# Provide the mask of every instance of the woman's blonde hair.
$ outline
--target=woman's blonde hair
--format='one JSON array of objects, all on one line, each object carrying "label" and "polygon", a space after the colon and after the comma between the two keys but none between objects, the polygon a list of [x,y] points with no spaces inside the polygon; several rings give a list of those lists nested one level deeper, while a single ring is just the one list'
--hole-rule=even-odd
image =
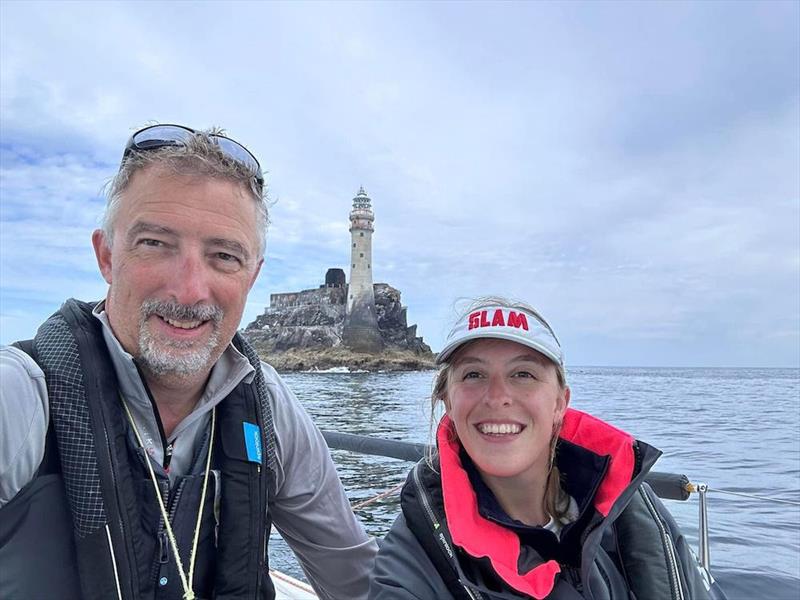
[{"label": "woman's blonde hair", "polygon": [[[464,343],[442,364],[435,378],[431,398],[430,416],[432,441],[429,454],[426,459],[430,467],[435,468],[435,459],[438,452],[436,442],[436,432],[439,420],[438,413],[440,406],[445,406],[450,380],[454,369],[458,364],[466,349],[479,340],[473,340]],[[549,469],[546,487],[544,507],[548,514],[559,521],[566,516],[569,506],[569,498],[561,485],[561,475],[556,463],[557,442],[562,423],[554,423],[550,446]],[[514,301],[498,296],[488,296],[473,300],[461,314],[461,318],[481,308],[499,306],[505,308],[525,311],[536,316],[552,332],[551,328],[538,312],[529,305],[520,301]],[[561,370],[556,368],[558,384],[563,391],[567,385]],[[456,435],[454,430],[451,430],[452,436]]]}]

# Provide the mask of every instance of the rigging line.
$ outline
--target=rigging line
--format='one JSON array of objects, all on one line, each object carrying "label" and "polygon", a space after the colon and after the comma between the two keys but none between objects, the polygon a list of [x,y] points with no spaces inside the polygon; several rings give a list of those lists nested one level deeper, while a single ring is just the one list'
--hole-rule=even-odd
[{"label": "rigging line", "polygon": [[381,493],[362,502],[356,504],[352,506],[352,510],[356,510],[362,508],[371,504],[376,501],[395,493],[401,489],[405,482],[401,482],[401,483],[388,490]]},{"label": "rigging line", "polygon": [[740,496],[762,500],[788,504],[798,506],[800,506],[800,502],[780,499],[772,497],[758,495],[732,491],[728,490],[708,487],[708,491],[728,494]]}]

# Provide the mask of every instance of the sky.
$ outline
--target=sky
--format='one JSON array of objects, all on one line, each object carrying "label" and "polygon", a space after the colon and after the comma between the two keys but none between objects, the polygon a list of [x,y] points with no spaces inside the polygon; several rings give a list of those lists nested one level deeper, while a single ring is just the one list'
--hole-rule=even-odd
[{"label": "sky", "polygon": [[200,129],[219,125],[256,155],[267,172],[271,210],[265,264],[248,300],[242,326],[266,309],[270,294],[317,287],[330,267],[348,268],[350,247],[347,216],[360,185],[372,197],[375,220],[373,267],[375,279],[400,289],[410,320],[434,351],[440,349],[462,299],[495,293],[521,299],[539,308],[559,335],[569,365],[627,366],[800,367],[800,2],[263,3],[259,2],[1,2],[0,7],[0,343],[33,336],[37,326],[67,298],[102,299],[106,290],[89,243],[104,208],[103,186],[116,172],[127,137],[151,122],[176,122]]}]

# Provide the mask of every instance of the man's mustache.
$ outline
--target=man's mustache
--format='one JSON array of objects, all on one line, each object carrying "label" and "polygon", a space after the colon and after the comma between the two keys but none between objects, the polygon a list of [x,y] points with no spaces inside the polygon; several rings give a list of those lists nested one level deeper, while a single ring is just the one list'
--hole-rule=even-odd
[{"label": "man's mustache", "polygon": [[216,305],[197,304],[191,305],[182,304],[175,302],[151,299],[146,301],[142,304],[141,313],[143,321],[154,314],[162,318],[183,321],[211,321],[218,324],[222,319],[224,315],[223,309]]}]

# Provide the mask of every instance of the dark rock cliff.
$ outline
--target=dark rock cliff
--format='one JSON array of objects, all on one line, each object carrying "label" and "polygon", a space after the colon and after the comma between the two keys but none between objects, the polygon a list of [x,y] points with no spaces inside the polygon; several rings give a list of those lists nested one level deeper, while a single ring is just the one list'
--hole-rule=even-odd
[{"label": "dark rock cliff", "polygon": [[384,347],[382,351],[370,354],[356,353],[344,347],[342,337],[345,314],[346,287],[327,287],[290,294],[273,294],[270,307],[245,328],[244,333],[266,361],[281,370],[296,370],[321,369],[343,366],[374,370],[412,370],[433,368],[435,358],[430,348],[416,333],[416,325],[407,326],[407,308],[402,305],[400,291],[387,284],[374,284],[375,305],[379,331]]}]

